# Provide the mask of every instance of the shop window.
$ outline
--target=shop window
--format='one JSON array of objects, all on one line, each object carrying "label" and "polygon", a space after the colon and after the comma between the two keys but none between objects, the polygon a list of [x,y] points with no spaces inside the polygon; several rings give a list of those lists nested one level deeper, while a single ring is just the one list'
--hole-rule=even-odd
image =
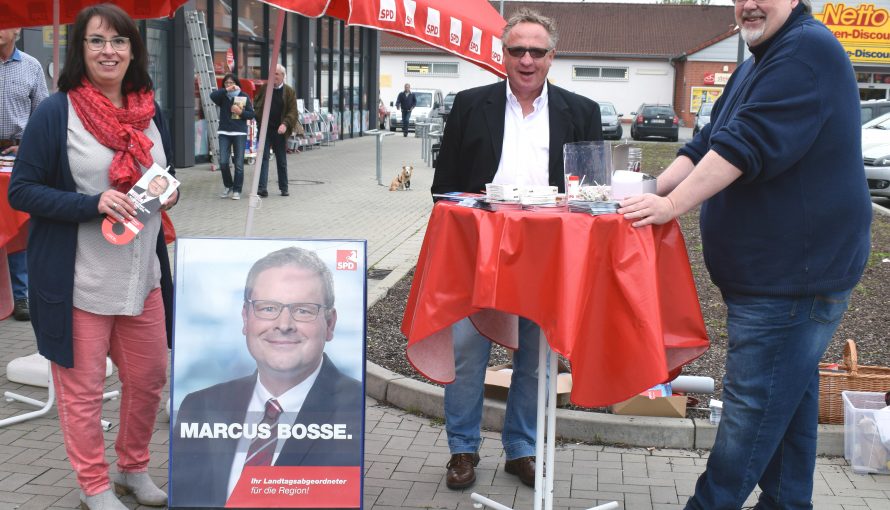
[{"label": "shop window", "polygon": [[413,61],[407,61],[405,64],[405,72],[406,76],[429,76],[452,77],[459,77],[459,63],[455,62],[435,62]]},{"label": "shop window", "polygon": [[628,68],[624,67],[581,66],[572,66],[572,76],[573,80],[593,80],[616,81],[626,81],[628,78]]}]

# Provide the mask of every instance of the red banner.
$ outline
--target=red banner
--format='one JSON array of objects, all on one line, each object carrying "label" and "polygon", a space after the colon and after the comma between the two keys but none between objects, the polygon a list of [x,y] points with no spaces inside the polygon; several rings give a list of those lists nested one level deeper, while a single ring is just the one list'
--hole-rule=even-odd
[{"label": "red banner", "polygon": [[240,478],[226,504],[226,508],[359,508],[361,503],[361,468],[357,466],[335,467],[299,467],[273,466],[271,467],[245,467]]},{"label": "red banner", "polygon": [[310,17],[330,16],[345,20],[349,26],[363,26],[388,32],[441,49],[467,60],[502,77],[506,76],[500,37],[505,23],[503,18],[486,0],[261,0],[265,3]]},{"label": "red banner", "polygon": [[[0,19],[0,28],[14,28],[53,25],[53,0],[37,0],[22,2],[4,2]],[[148,19],[164,17],[171,17],[179,6],[185,3],[185,0],[154,0],[150,1],[130,0],[105,0],[105,2],[116,4],[128,13],[133,19]],[[73,22],[80,10],[87,6],[103,3],[103,1],[91,0],[57,0],[59,4],[60,24],[68,24]]]}]

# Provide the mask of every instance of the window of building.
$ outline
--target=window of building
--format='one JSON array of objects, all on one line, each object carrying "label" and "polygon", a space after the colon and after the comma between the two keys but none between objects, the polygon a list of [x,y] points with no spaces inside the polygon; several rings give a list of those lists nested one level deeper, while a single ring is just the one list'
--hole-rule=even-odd
[{"label": "window of building", "polygon": [[418,75],[427,76],[459,77],[459,62],[437,62],[415,61],[406,61],[405,66],[405,72],[406,76],[414,76]]},{"label": "window of building", "polygon": [[628,67],[622,67],[586,66],[572,66],[572,78],[575,80],[599,80],[626,81],[628,78]]}]

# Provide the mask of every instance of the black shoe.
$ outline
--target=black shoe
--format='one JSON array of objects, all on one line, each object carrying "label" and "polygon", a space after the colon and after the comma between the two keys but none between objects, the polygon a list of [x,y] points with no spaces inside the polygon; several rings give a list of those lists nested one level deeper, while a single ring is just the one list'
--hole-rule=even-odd
[{"label": "black shoe", "polygon": [[257,192],[258,196],[263,197],[268,197],[268,191],[264,190],[261,190]]},{"label": "black shoe", "polygon": [[20,321],[30,321],[30,316],[28,302],[27,298],[20,298],[15,300],[14,305],[13,316],[15,320]]},{"label": "black shoe", "polygon": [[281,192],[281,196],[289,196],[289,191],[287,190],[282,190]]}]

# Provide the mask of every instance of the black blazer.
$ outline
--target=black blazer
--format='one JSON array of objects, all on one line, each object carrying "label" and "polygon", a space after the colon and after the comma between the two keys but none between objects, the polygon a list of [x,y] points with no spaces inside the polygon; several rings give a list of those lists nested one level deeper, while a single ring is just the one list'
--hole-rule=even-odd
[{"label": "black blazer", "polygon": [[[171,430],[170,475],[169,486],[173,507],[223,508],[228,497],[228,483],[238,439],[182,439],[179,433],[181,423],[242,423],[255,386],[257,373],[246,377],[222,383],[187,395],[180,406],[176,418],[176,426]],[[364,395],[361,383],[341,373],[325,354],[321,369],[294,423],[345,424],[351,439],[325,440],[287,439],[274,465],[281,466],[361,466],[362,454]]]},{"label": "black blazer", "polygon": [[[485,184],[492,182],[498,167],[503,147],[504,123],[506,104],[506,80],[495,84],[465,90],[457,94],[447,121],[437,163],[431,191],[437,193],[458,191],[465,192],[484,192]],[[564,192],[563,144],[571,142],[603,140],[599,105],[591,100],[548,83],[548,101],[550,138],[549,183]]]}]

